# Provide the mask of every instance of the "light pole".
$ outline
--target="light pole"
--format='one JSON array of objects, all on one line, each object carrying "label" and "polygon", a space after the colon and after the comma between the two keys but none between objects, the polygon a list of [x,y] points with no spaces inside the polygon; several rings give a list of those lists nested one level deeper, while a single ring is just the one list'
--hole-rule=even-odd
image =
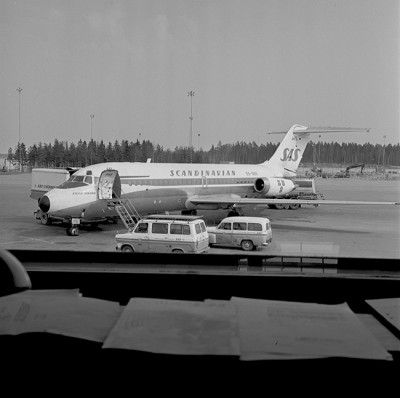
[{"label": "light pole", "polygon": [[384,141],[383,150],[383,171],[385,174],[385,143],[386,135],[383,136]]},{"label": "light pole", "polygon": [[19,163],[20,171],[22,171],[22,163],[21,144],[21,104],[21,93],[23,89],[20,87],[19,87],[15,90],[18,91],[19,97],[19,137],[18,141],[19,159]]},{"label": "light pole", "polygon": [[318,160],[320,164],[321,162],[320,153],[321,145],[320,138],[321,140],[321,135],[319,135],[318,150]]},{"label": "light pole", "polygon": [[191,107],[191,111],[189,119],[190,119],[190,132],[189,141],[190,159],[191,164],[192,162],[192,125],[193,121],[192,110],[192,99],[195,93],[194,91],[190,91],[189,93],[188,91],[188,96],[190,96]]},{"label": "light pole", "polygon": [[92,164],[92,136],[93,122],[94,114],[90,114],[91,122],[91,132],[90,149],[90,161],[91,163],[89,164]]},{"label": "light pole", "polygon": [[199,139],[200,141],[200,133],[198,133],[198,150],[200,150]]}]

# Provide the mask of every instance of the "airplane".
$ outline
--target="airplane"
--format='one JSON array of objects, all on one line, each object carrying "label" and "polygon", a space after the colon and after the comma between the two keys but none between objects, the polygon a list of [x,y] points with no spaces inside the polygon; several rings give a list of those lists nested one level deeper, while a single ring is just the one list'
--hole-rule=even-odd
[{"label": "airplane", "polygon": [[[93,224],[118,220],[118,215],[112,202],[118,199],[128,201],[133,204],[137,217],[155,213],[180,212],[184,214],[196,214],[197,210],[228,210],[230,215],[240,215],[243,205],[258,205],[293,204],[293,199],[281,199],[296,188],[295,176],[311,134],[315,133],[354,132],[368,132],[370,129],[329,127],[309,127],[295,124],[286,132],[275,132],[270,134],[287,133],[271,158],[260,164],[209,164],[185,163],[118,162],[100,163],[81,168],[74,172],[68,180],[38,198],[38,210],[35,216],[44,224],[49,224],[56,219],[72,224],[67,230],[67,235],[79,235],[78,225]],[[357,205],[361,204],[378,205],[386,204],[393,205],[398,202],[379,202],[296,199],[296,204],[336,204]]]}]

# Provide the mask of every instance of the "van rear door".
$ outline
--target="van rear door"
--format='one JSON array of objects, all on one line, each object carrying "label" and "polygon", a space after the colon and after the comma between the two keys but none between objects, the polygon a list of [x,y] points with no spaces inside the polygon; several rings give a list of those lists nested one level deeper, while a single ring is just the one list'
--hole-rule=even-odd
[{"label": "van rear door", "polygon": [[205,224],[202,220],[195,223],[196,237],[196,244],[195,251],[198,252],[202,252],[209,249],[209,237],[207,229]]}]

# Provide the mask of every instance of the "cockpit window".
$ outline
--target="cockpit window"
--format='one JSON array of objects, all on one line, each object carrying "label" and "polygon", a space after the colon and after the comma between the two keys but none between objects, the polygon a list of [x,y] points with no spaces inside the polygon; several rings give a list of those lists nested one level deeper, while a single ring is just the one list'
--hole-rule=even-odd
[{"label": "cockpit window", "polygon": [[71,181],[76,182],[83,182],[85,177],[86,176],[75,175],[77,176],[72,176],[72,177]]},{"label": "cockpit window", "polygon": [[67,181],[61,184],[58,188],[63,189],[73,188],[85,186],[92,184],[93,178],[92,176],[74,175],[72,175]]}]

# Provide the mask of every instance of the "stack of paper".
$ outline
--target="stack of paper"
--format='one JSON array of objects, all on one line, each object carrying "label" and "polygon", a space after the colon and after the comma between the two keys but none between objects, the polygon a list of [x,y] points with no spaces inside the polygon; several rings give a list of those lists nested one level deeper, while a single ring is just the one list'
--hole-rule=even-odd
[{"label": "stack of paper", "polygon": [[121,314],[122,307],[118,303],[102,300],[82,297],[77,289],[71,290],[29,290],[0,298],[0,334],[16,335],[29,332],[47,332],[85,339],[99,342],[103,342]]},{"label": "stack of paper", "polygon": [[193,355],[225,355],[238,356],[241,360],[288,359],[334,357],[391,360],[391,356],[346,304],[332,305],[264,300],[234,297],[229,301],[212,300],[198,301],[187,301],[144,298],[131,298],[125,309],[115,302],[83,297],[78,290],[30,290],[0,298],[0,334],[17,334],[31,332],[48,332],[100,342],[103,348],[127,349],[166,354]]}]

